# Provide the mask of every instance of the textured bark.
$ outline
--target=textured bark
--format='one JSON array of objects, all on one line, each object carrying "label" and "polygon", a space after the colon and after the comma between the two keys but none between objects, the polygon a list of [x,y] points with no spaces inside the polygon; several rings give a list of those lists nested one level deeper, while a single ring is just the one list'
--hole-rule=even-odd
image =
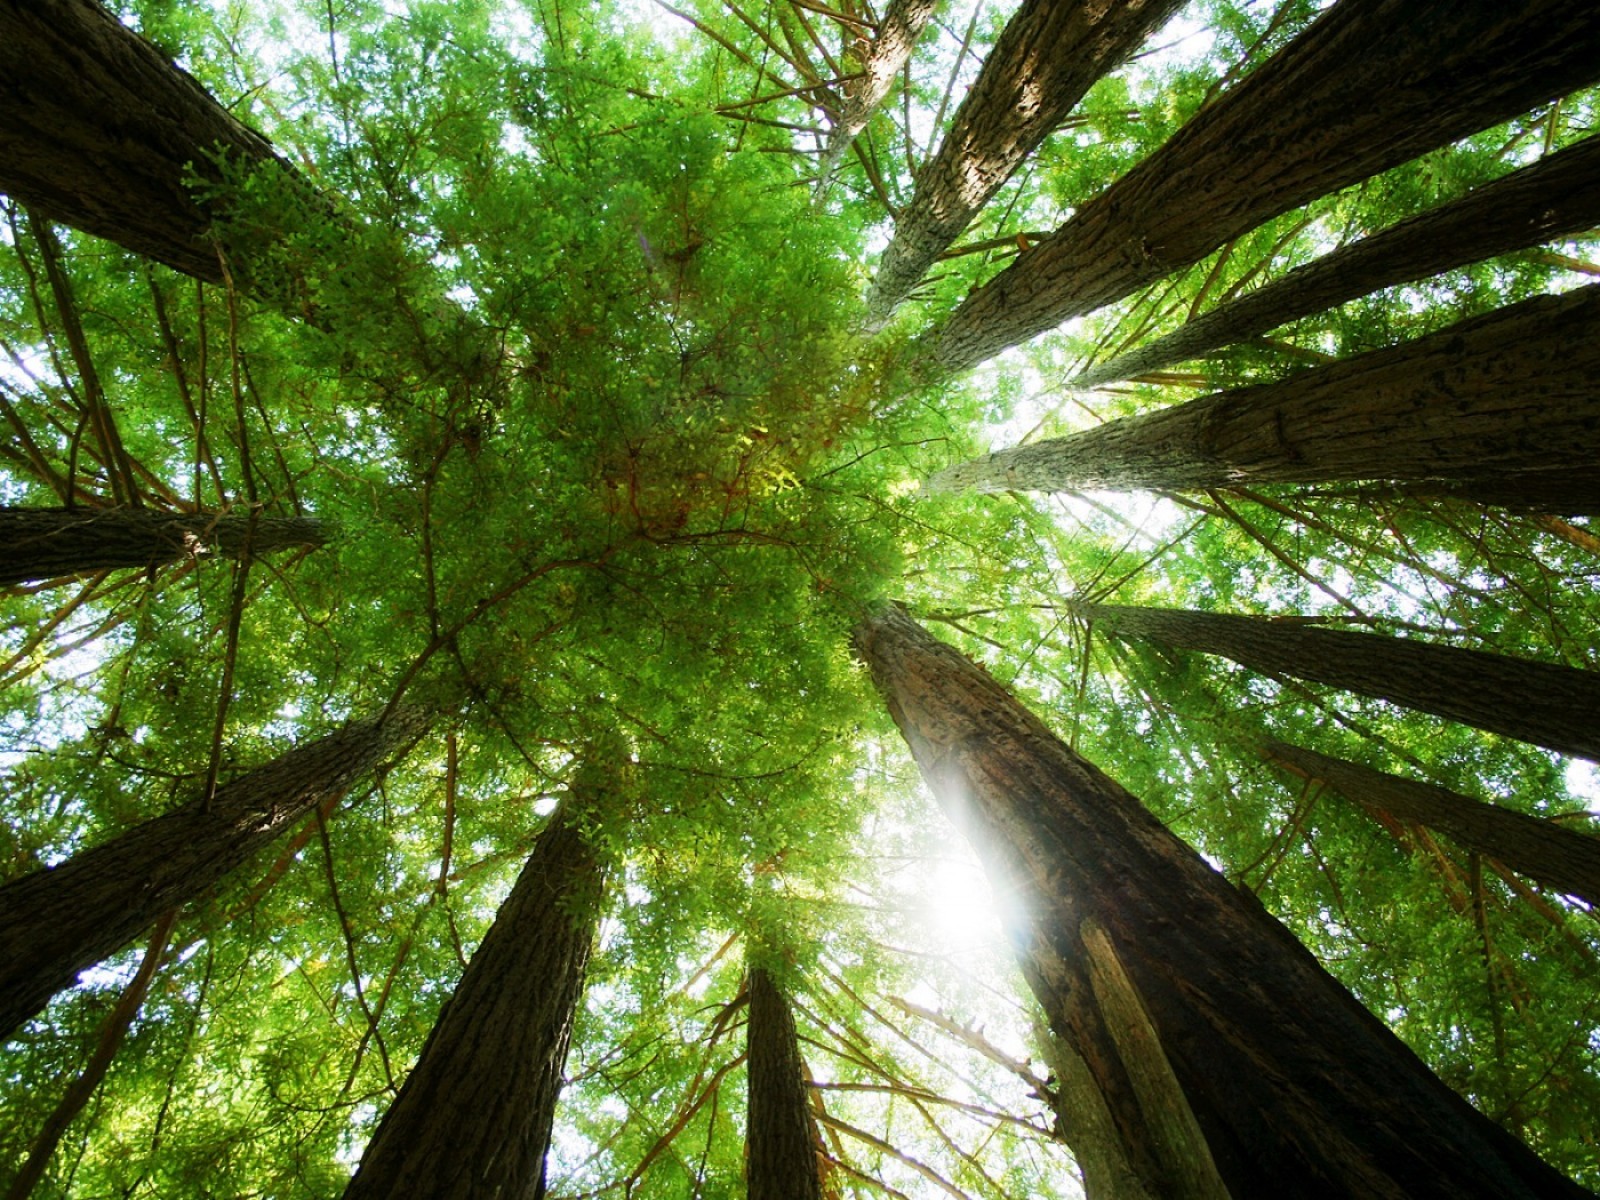
[{"label": "textured bark", "polygon": [[213,158],[219,150],[243,165],[273,164],[292,180],[300,177],[267,140],[231,116],[198,82],[92,0],[0,0],[0,190],[55,220],[96,235],[211,283],[223,281],[218,249],[207,237],[217,212],[195,196],[190,177],[214,184],[222,178]]},{"label": "textured bark", "polygon": [[1580,480],[1600,462],[1600,284],[1562,295],[1538,297],[1450,327],[1428,337],[1298,374],[1278,383],[1228,390],[1177,406],[1100,425],[1073,435],[1003,451],[941,471],[929,483],[934,490],[1193,489],[1282,482],[1303,483],[1366,480],[1536,480],[1547,474]]},{"label": "textured bark", "polygon": [[1072,387],[1086,389],[1129,378],[1202,356],[1218,348],[1258,336],[1278,326],[1385,288],[1433,276],[1448,270],[1580,232],[1600,224],[1600,136],[1586,140],[1447,203],[1331,253],[1249,293],[1221,305],[1167,335],[1094,368],[1072,381]]},{"label": "textured bark", "polygon": [[1128,59],[1181,4],[1183,0],[1024,0],[989,53],[933,159],[919,173],[912,201],[897,219],[894,237],[883,256],[867,300],[872,319],[882,322],[1015,170],[1071,112],[1096,81]]},{"label": "textured bark", "polygon": [[747,1181],[749,1200],[823,1200],[816,1152],[817,1143],[806,1092],[804,1071],[794,1021],[786,997],[767,970],[754,967],[749,973]]},{"label": "textured bark", "polygon": [[937,0],[890,0],[862,65],[860,77],[846,85],[843,106],[829,133],[819,172],[820,185],[825,188],[851,144],[866,126],[910,57],[921,34],[937,7]]},{"label": "textured bark", "polygon": [[1359,764],[1280,742],[1269,742],[1264,748],[1265,756],[1304,777],[1322,781],[1352,801],[1402,820],[1417,822],[1441,833],[1525,876],[1600,908],[1600,837],[1475,799],[1429,783],[1399,777]]},{"label": "textured bark", "polygon": [[1376,634],[1331,629],[1272,618],[1165,609],[1083,604],[1080,615],[1117,634],[1138,636],[1175,648],[1219,655],[1256,671],[1293,676],[1394,703],[1569,754],[1600,761],[1600,729],[1594,714],[1600,711],[1600,673],[1480,651]]},{"label": "textured bark", "polygon": [[562,811],[541,834],[530,858],[433,1029],[419,1059],[378,1127],[344,1198],[405,1196],[423,1200],[506,1200],[544,1195],[544,1164],[573,1023],[598,922],[603,881],[602,864],[573,819]]},{"label": "textured bark", "polygon": [[962,370],[1067,319],[1095,310],[1204,257],[1217,247],[1285,211],[1520,113],[1600,77],[1600,9],[1588,0],[1340,0],[1287,47],[1205,109],[1157,151],[967,299],[922,345],[930,364],[946,371]]},{"label": "textured bark", "polygon": [[151,568],[211,554],[236,559],[246,554],[259,555],[294,546],[322,546],[329,540],[321,522],[313,518],[243,517],[207,513],[187,514],[159,512],[142,508],[86,509],[0,508],[0,585],[115,568]]},{"label": "textured bark", "polygon": [[[857,631],[856,644],[929,783],[954,821],[973,838],[998,893],[1015,900],[1011,932],[1023,971],[1054,1032],[1086,1065],[1117,1127],[1126,1157],[1153,1196],[1197,1195],[1183,1184],[1173,1152],[1156,1137],[1127,1065],[1130,1057],[1164,1058],[1206,1143],[1217,1175],[1233,1196],[1505,1198],[1587,1196],[1445,1086],[1248,894],[1233,887],[1112,780],[1074,753],[988,675],[895,610],[871,618]],[[1130,1018],[1112,1005],[1092,963],[1107,969],[1109,947],[1158,1044],[1129,1055]]]},{"label": "textured bark", "polygon": [[0,888],[0,1041],[43,1008],[55,993],[73,984],[78,973],[128,945],[166,911],[190,903],[312,809],[347,790],[361,776],[382,763],[422,732],[428,721],[420,711],[400,709],[383,722],[358,722],[288,753],[218,789],[208,804],[203,796],[75,856],[58,866],[42,869]]}]

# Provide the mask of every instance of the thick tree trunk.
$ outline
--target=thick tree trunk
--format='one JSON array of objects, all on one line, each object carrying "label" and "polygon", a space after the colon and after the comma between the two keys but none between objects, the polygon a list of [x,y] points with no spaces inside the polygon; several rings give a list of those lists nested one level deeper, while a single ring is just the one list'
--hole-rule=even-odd
[{"label": "thick tree trunk", "polygon": [[1180,6],[1180,0],[1027,0],[1008,22],[956,114],[934,158],[919,171],[913,201],[897,218],[894,236],[882,258],[868,298],[871,319],[881,324],[1022,162],[1057,128],[1100,78],[1123,63]]},{"label": "thick tree trunk", "polygon": [[207,513],[187,514],[160,512],[143,508],[85,509],[0,508],[0,585],[117,568],[150,568],[214,554],[230,558],[270,553],[288,547],[325,545],[328,539],[324,525],[314,518],[245,517]]},{"label": "thick tree trunk", "polygon": [[1220,347],[1248,340],[1273,328],[1391,286],[1431,277],[1445,271],[1589,229],[1600,223],[1600,137],[1593,137],[1483,186],[1464,197],[1414,217],[1329,254],[1247,294],[1223,304],[1169,334],[1092,369],[1072,381],[1071,387],[1085,389],[1134,377],[1204,355]]},{"label": "thick tree trunk", "polygon": [[975,842],[998,893],[1016,900],[1011,932],[1023,971],[1055,1034],[1082,1060],[1114,1123],[1124,1154],[1152,1196],[1482,1198],[1588,1196],[1446,1087],[1248,894],[1230,885],[1114,782],[1068,748],[989,676],[895,610],[870,619],[857,631],[856,645],[943,808]]},{"label": "thick tree trunk", "polygon": [[1292,676],[1376,698],[1565,753],[1600,761],[1600,728],[1594,717],[1600,710],[1600,673],[1452,646],[1303,624],[1292,620],[1169,609],[1082,604],[1080,615],[1114,633],[1141,637],[1175,648],[1219,655],[1259,672]]},{"label": "thick tree trunk", "polygon": [[194,194],[191,177],[213,184],[222,178],[214,159],[219,150],[238,165],[274,165],[287,178],[300,179],[267,140],[235,119],[192,78],[93,0],[0,0],[0,190],[55,220],[96,235],[208,282],[223,281],[218,247],[207,240],[216,212]]},{"label": "thick tree trunk", "polygon": [[829,133],[819,172],[819,187],[825,190],[839,164],[855,139],[866,126],[910,57],[921,34],[937,7],[937,0],[890,0],[862,64],[860,77],[845,86],[843,106]]},{"label": "thick tree trunk", "polygon": [[1600,838],[1469,797],[1436,785],[1395,776],[1372,768],[1280,742],[1270,742],[1263,748],[1266,757],[1307,778],[1322,781],[1351,800],[1392,817],[1425,825],[1525,876],[1600,908]]},{"label": "thick tree trunk", "polygon": [[786,997],[767,970],[753,967],[749,973],[747,1176],[749,1200],[823,1200],[817,1154],[817,1141],[809,1108],[804,1073],[794,1021]]},{"label": "thick tree trunk", "polygon": [[1264,484],[1371,480],[1535,481],[1548,474],[1580,480],[1600,462],[1600,284],[1562,295],[1538,297],[1453,326],[1430,336],[1295,375],[1278,383],[1234,389],[1161,410],[1104,424],[1070,436],[1003,451],[938,472],[929,483],[934,490],[1192,489]]},{"label": "thick tree trunk", "polygon": [[544,1196],[543,1172],[573,1024],[598,923],[604,875],[601,863],[570,812],[560,811],[541,834],[526,865],[429,1036],[418,1061],[380,1123],[344,1198],[405,1196],[425,1200],[482,1200]]},{"label": "thick tree trunk", "polygon": [[943,327],[928,335],[923,350],[933,366],[949,371],[962,370],[1063,321],[1094,310],[1197,261],[1225,242],[1282,213],[1600,78],[1600,10],[1589,0],[1340,0],[1291,44],[1197,115],[1159,150],[1081,209],[1066,224],[968,297]]},{"label": "thick tree trunk", "polygon": [[383,721],[358,722],[288,753],[218,789],[209,802],[203,796],[53,867],[37,871],[0,888],[0,1041],[44,1007],[55,993],[73,984],[78,973],[126,946],[166,911],[190,903],[312,809],[346,791],[360,777],[387,760],[424,730],[428,719],[420,711],[400,709]]}]

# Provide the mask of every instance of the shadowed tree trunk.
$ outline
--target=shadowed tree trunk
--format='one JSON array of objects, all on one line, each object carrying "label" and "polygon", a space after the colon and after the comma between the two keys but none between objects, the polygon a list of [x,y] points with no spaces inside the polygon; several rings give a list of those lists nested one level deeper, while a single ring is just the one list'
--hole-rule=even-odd
[{"label": "shadowed tree trunk", "polygon": [[400,709],[383,721],[355,722],[306,746],[299,747],[219,788],[209,802],[203,796],[54,866],[34,872],[0,888],[0,1040],[42,1009],[57,992],[74,984],[77,974],[121,949],[153,924],[160,914],[193,901],[315,807],[345,792],[363,775],[386,762],[425,730],[429,718],[420,710]]},{"label": "shadowed tree trunk", "polygon": [[1152,1196],[1493,1198],[1589,1196],[1447,1088],[1248,894],[1229,884],[1119,786],[1066,746],[981,669],[892,609],[859,627],[855,644],[940,803],[977,846],[997,892],[1015,900],[1010,931],[1023,971],[1057,1038],[1081,1060],[1090,1086],[1101,1096],[1124,1157]]},{"label": "shadowed tree trunk", "polygon": [[934,490],[1200,489],[1269,483],[1309,483],[1363,480],[1538,480],[1547,474],[1581,479],[1600,462],[1600,284],[1562,295],[1536,297],[1411,342],[1300,373],[1278,383],[1229,390],[1169,408],[1111,422],[1074,434],[1000,452],[941,471],[929,481]]},{"label": "shadowed tree trunk", "polygon": [[868,297],[871,320],[881,324],[1013,172],[1064,120],[1100,78],[1123,63],[1183,3],[1178,0],[1026,0],[1008,22],[955,115],[933,159],[919,171],[913,200],[897,218],[894,236],[882,258]]},{"label": "shadowed tree trunk", "polygon": [[768,971],[753,967],[749,973],[747,1180],[749,1200],[822,1200],[816,1137],[807,1098],[805,1078],[796,1029],[786,996]]},{"label": "shadowed tree trunk", "polygon": [[819,171],[819,193],[827,188],[835,171],[854,140],[867,125],[909,59],[921,34],[937,7],[937,0],[890,0],[862,64],[860,77],[845,86],[843,107],[829,133]]},{"label": "shadowed tree trunk", "polygon": [[1402,820],[1413,821],[1450,836],[1465,847],[1492,858],[1523,875],[1600,908],[1600,837],[1462,795],[1434,784],[1411,780],[1283,742],[1268,742],[1264,748],[1264,756],[1303,777],[1326,783],[1350,800]]},{"label": "shadowed tree trunk", "polygon": [[1600,673],[1429,642],[1308,625],[1289,619],[1168,609],[1085,604],[1073,606],[1080,616],[1116,634],[1137,636],[1174,648],[1219,655],[1259,672],[1292,676],[1387,701],[1569,754],[1600,761],[1600,729],[1594,714],[1600,711]]},{"label": "shadowed tree trunk", "polygon": [[1600,137],[1593,137],[1479,188],[1464,197],[1421,214],[1329,254],[1247,294],[1222,304],[1169,334],[1092,369],[1072,381],[1071,387],[1085,389],[1137,376],[1204,355],[1220,347],[1244,341],[1276,327],[1387,287],[1427,278],[1458,267],[1583,231],[1600,224]]},{"label": "shadowed tree trunk", "polygon": [[0,508],[0,585],[115,568],[149,568],[211,555],[240,559],[244,554],[261,555],[289,547],[315,547],[327,544],[327,531],[315,518],[242,517],[208,513],[187,514],[159,512],[143,508],[87,509]]},{"label": "shadowed tree trunk", "polygon": [[1548,470],[1489,478],[1473,477],[1455,481],[1427,481],[1403,486],[1398,490],[1402,495],[1459,500],[1526,513],[1543,513],[1573,516],[1600,516],[1600,472],[1587,465],[1565,470]]},{"label": "shadowed tree trunk", "polygon": [[569,797],[540,836],[527,863],[435,1025],[416,1064],[377,1129],[344,1196],[456,1200],[543,1196],[545,1161],[574,1020],[599,919],[604,874],[601,862],[581,831],[572,805],[595,799],[586,789]]},{"label": "shadowed tree trunk", "polygon": [[1070,318],[1093,311],[1204,257],[1219,246],[1283,212],[1527,110],[1600,77],[1600,10],[1589,0],[1340,0],[1288,46],[1206,108],[1142,163],[1076,212],[1072,219],[967,298],[945,324],[924,338],[923,352],[932,365],[946,371],[963,370]]},{"label": "shadowed tree trunk", "polygon": [[210,283],[224,280],[218,247],[207,238],[218,212],[194,194],[191,177],[213,184],[222,180],[215,158],[220,151],[237,165],[268,165],[313,194],[266,139],[231,116],[198,82],[93,0],[0,0],[0,190],[55,220],[96,235]]}]

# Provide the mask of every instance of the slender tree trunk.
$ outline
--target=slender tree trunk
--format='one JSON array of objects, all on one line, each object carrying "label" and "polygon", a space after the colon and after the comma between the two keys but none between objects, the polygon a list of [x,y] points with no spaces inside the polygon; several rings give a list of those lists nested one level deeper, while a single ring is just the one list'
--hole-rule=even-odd
[{"label": "slender tree trunk", "polygon": [[1450,202],[1331,253],[1245,295],[1225,303],[1167,335],[1094,368],[1072,381],[1071,387],[1083,389],[1130,378],[1205,355],[1220,347],[1241,342],[1281,325],[1391,286],[1427,278],[1451,269],[1583,231],[1600,224],[1600,136],[1578,143]]},{"label": "slender tree trunk", "polygon": [[1145,638],[1174,648],[1219,655],[1262,673],[1289,675],[1387,701],[1568,754],[1600,761],[1600,728],[1594,717],[1600,710],[1600,673],[1469,649],[1369,633],[1324,628],[1281,619],[1169,609],[1082,604],[1080,615],[1114,633]]},{"label": "slender tree trunk", "polygon": [[329,540],[321,522],[313,518],[245,517],[209,513],[181,514],[126,507],[109,509],[56,509],[0,508],[0,585],[115,568],[151,568],[211,554],[236,559],[246,554],[261,555],[291,546],[322,546]]},{"label": "slender tree trunk", "polygon": [[854,140],[867,125],[909,59],[921,34],[937,7],[937,0],[890,0],[862,64],[861,77],[846,85],[842,110],[829,133],[819,172],[819,194],[827,188],[835,171]]},{"label": "slender tree trunk", "polygon": [[868,298],[870,318],[881,324],[1022,162],[1056,129],[1100,78],[1123,63],[1182,4],[1179,0],[1026,0],[1008,22],[958,110],[934,158],[919,172],[913,200],[897,220],[894,236],[882,258]]},{"label": "slender tree trunk", "polygon": [[749,1200],[822,1200],[816,1136],[810,1112],[797,1033],[787,998],[767,970],[753,967],[749,973],[747,1181]]},{"label": "slender tree trunk", "polygon": [[552,819],[433,1029],[416,1064],[378,1127],[344,1196],[446,1200],[543,1197],[544,1166],[573,1025],[599,917],[604,869],[571,813],[563,809]]},{"label": "slender tree trunk", "polygon": [[1466,796],[1433,784],[1407,779],[1300,747],[1272,741],[1264,747],[1265,756],[1304,777],[1322,781],[1351,800],[1394,817],[1428,826],[1532,879],[1600,908],[1600,838]]},{"label": "slender tree trunk", "polygon": [[219,151],[239,165],[271,165],[287,179],[301,179],[267,140],[235,119],[192,77],[93,0],[0,0],[0,190],[55,220],[96,235],[208,282],[223,281],[218,247],[207,238],[217,212],[195,193],[191,178],[214,184],[222,178],[215,159]]},{"label": "slender tree trunk", "polygon": [[208,803],[203,796],[53,867],[42,869],[0,888],[0,1041],[42,1009],[55,993],[74,984],[77,974],[126,946],[168,910],[190,903],[316,806],[341,793],[420,734],[428,722],[420,711],[400,709],[384,721],[360,721],[288,753],[218,789]]},{"label": "slender tree trunk", "polygon": [[1600,284],[1561,295],[1536,297],[1405,344],[1300,373],[1278,383],[1234,389],[1162,410],[1110,422],[1070,436],[1006,450],[941,471],[929,483],[934,490],[1185,489],[1363,480],[1536,482],[1547,475],[1582,481],[1600,462]]},{"label": "slender tree trunk", "polygon": [[1435,499],[1452,499],[1527,513],[1558,514],[1568,516],[1600,516],[1600,475],[1591,464],[1569,469],[1544,470],[1491,477],[1473,477],[1452,481],[1426,481],[1404,485],[1400,494]]},{"label": "slender tree trunk", "polygon": [[1445,1086],[1247,893],[1233,887],[1120,787],[1068,748],[988,675],[895,610],[872,617],[857,631],[856,645],[930,785],[951,817],[975,842],[997,892],[1016,901],[1011,932],[1023,971],[1054,1032],[1083,1063],[1114,1124],[1123,1156],[1153,1196],[1472,1198],[1588,1196]]},{"label": "slender tree trunk", "polygon": [[1600,77],[1600,10],[1589,0],[1340,0],[1288,46],[1205,109],[1145,161],[1075,213],[1071,220],[974,293],[923,344],[930,364],[947,371],[963,370],[1071,317],[1093,311],[1202,258],[1220,245],[1299,205],[1518,114]]}]

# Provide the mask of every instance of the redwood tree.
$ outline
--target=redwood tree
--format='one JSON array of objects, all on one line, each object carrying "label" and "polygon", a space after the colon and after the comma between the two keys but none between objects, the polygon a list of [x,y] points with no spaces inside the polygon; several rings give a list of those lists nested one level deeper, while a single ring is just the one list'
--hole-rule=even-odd
[{"label": "redwood tree", "polygon": [[941,471],[930,481],[933,488],[978,490],[1175,489],[1365,480],[1483,482],[1503,485],[1557,478],[1581,482],[1600,454],[1600,284],[1565,294],[1537,297],[1417,340],[1293,375],[1278,383],[1227,390],[1184,404],[1100,425],[1076,434],[1009,449]]},{"label": "redwood tree", "polygon": [[820,183],[825,188],[838,164],[888,93],[895,79],[906,65],[922,32],[937,8],[937,0],[890,0],[862,58],[859,77],[844,84],[843,105],[830,130],[819,170]]},{"label": "redwood tree", "polygon": [[571,795],[540,836],[516,884],[475,953],[399,1093],[382,1120],[343,1196],[457,1198],[543,1197],[545,1161],[574,1020],[598,923],[604,876],[602,861],[581,822],[583,799]]},{"label": "redwood tree", "polygon": [[959,371],[1074,316],[1092,311],[1197,261],[1227,241],[1297,206],[1520,113],[1600,77],[1600,10],[1586,0],[1537,0],[1512,6],[1493,0],[1340,0],[1288,46],[1206,108],[1138,166],[1078,210],[1069,221],[976,291],[925,342],[925,354],[940,370]]},{"label": "redwood tree", "polygon": [[168,910],[190,903],[312,809],[348,790],[362,775],[387,761],[424,731],[428,719],[421,710],[402,708],[383,718],[352,723],[308,745],[297,748],[215,790],[56,865],[42,869],[0,887],[0,1038],[6,1037],[75,980],[77,974],[124,947]]},{"label": "redwood tree", "polygon": [[1503,807],[1472,798],[1431,783],[1404,778],[1305,748],[1275,741],[1264,746],[1264,756],[1302,776],[1325,783],[1350,800],[1400,820],[1413,821],[1450,836],[1469,849],[1495,859],[1524,875],[1600,908],[1600,838]]},{"label": "redwood tree", "polygon": [[1370,633],[1325,628],[1290,619],[1169,609],[1086,604],[1074,607],[1081,617],[1114,633],[1144,638],[1173,648],[1220,655],[1257,671],[1294,676],[1380,699],[1565,753],[1600,761],[1600,734],[1593,717],[1600,708],[1600,673],[1481,651]]},{"label": "redwood tree", "polygon": [[1023,974],[1059,1038],[1101,1099],[1121,1155],[1152,1196],[1332,1196],[1543,1197],[1587,1195],[1444,1085],[1247,893],[1232,886],[1118,785],[1065,745],[986,673],[918,627],[903,611],[889,609],[858,628],[855,643],[930,786],[951,818],[974,842],[998,893],[1014,898],[1022,915],[1010,927]]},{"label": "redwood tree", "polygon": [[319,520],[305,517],[235,516],[216,513],[175,513],[127,507],[106,509],[77,508],[61,509],[0,508],[0,585],[117,568],[151,568],[211,554],[231,558],[264,554],[290,547],[316,547],[326,544],[327,532]]},{"label": "redwood tree", "polygon": [[817,1156],[817,1139],[808,1103],[805,1076],[795,1025],[786,995],[770,972],[760,966],[749,970],[747,1177],[749,1200],[821,1200],[822,1192]]}]

